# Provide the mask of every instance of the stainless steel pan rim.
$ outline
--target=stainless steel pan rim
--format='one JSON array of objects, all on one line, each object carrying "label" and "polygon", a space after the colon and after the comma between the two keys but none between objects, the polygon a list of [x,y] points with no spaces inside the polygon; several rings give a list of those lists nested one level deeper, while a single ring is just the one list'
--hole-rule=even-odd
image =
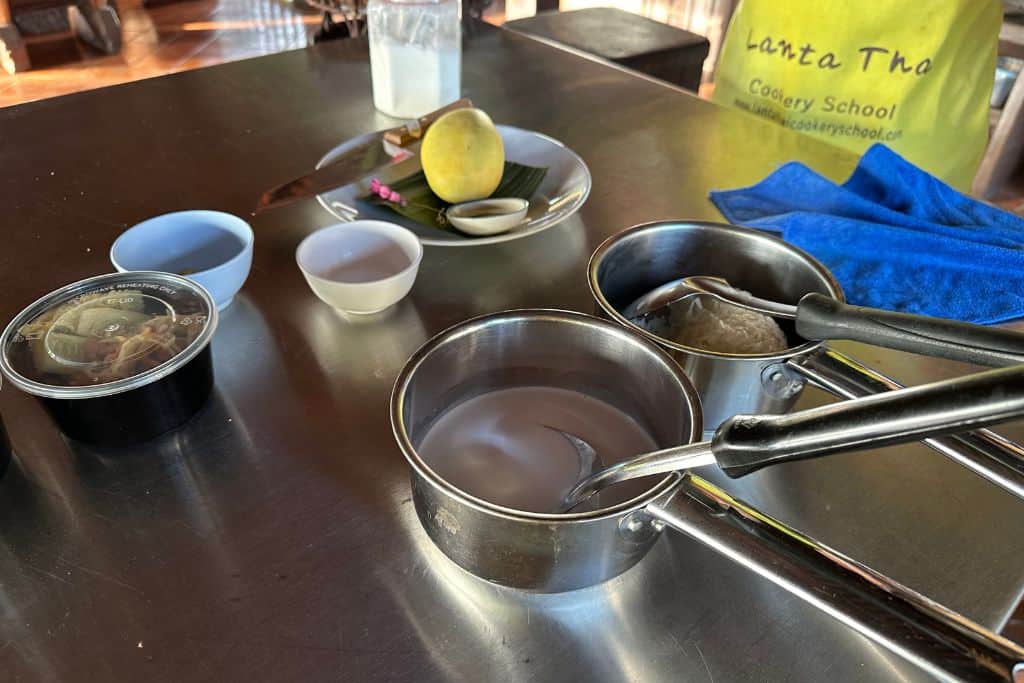
[{"label": "stainless steel pan rim", "polygon": [[546,525],[575,523],[621,516],[626,513],[643,509],[680,482],[680,474],[669,474],[642,494],[613,506],[591,511],[564,514],[521,511],[492,503],[474,496],[454,486],[435,472],[420,458],[407,431],[402,412],[407,386],[419,367],[435,348],[446,341],[473,334],[481,327],[499,320],[508,320],[528,315],[534,318],[545,318],[563,323],[597,325],[628,343],[640,344],[663,365],[665,371],[677,379],[687,395],[691,412],[689,442],[699,441],[702,434],[699,396],[689,380],[675,361],[654,343],[621,326],[586,314],[556,309],[516,309],[476,317],[454,325],[439,333],[423,344],[413,355],[401,371],[394,386],[390,403],[391,422],[394,435],[404,456],[411,467],[433,486],[462,503],[478,510],[509,519]]},{"label": "stainless steel pan rim", "polygon": [[[827,283],[830,295],[839,301],[846,301],[841,287],[829,271],[808,253],[778,238],[756,230],[710,221],[661,220],[635,225],[611,236],[602,242],[592,255],[588,265],[588,284],[592,295],[603,311],[617,323],[626,327],[663,346],[702,357],[747,360],[759,360],[781,362],[807,354],[821,346],[822,342],[809,341],[776,354],[734,354],[714,352],[687,346],[660,337],[626,319],[605,297],[598,283],[598,267],[610,250],[633,234],[664,226],[694,226],[711,227],[726,232],[736,233],[779,246],[801,260]],[[691,273],[696,275],[705,273]]]}]

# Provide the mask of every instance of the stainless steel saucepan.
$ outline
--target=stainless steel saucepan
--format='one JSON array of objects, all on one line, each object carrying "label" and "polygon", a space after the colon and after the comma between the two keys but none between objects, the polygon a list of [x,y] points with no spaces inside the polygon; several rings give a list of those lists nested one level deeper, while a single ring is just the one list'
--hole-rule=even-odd
[{"label": "stainless steel saucepan", "polygon": [[[756,230],[708,222],[665,221],[636,226],[608,238],[593,254],[588,267],[589,284],[599,314],[643,335],[669,352],[696,386],[703,405],[705,434],[709,437],[723,421],[735,414],[775,414],[789,412],[808,380],[845,399],[900,388],[899,384],[820,342],[800,338],[791,322],[778,320],[791,343],[790,349],[775,354],[745,355],[710,352],[667,340],[629,321],[621,312],[643,295],[671,281],[693,275],[709,275],[723,278],[735,287],[773,301],[795,304],[809,293],[822,294],[842,304],[844,298],[841,288],[826,268],[805,252],[775,237]],[[926,444],[1024,500],[1024,448],[984,429],[961,435],[928,438]],[[939,336],[931,340],[922,336],[919,353],[963,352],[965,345],[949,345]],[[884,335],[902,343],[902,348],[913,348],[915,334],[929,335],[928,327],[913,326]],[[897,314],[878,321],[874,329],[880,328],[901,317]],[[991,353],[993,364],[1005,364],[1006,359]]]},{"label": "stainless steel saucepan", "polygon": [[[470,320],[434,337],[413,356],[399,375],[391,399],[391,418],[396,439],[410,465],[414,505],[422,525],[437,547],[457,564],[481,578],[512,587],[549,592],[570,590],[599,583],[623,572],[644,557],[665,525],[682,532],[732,558],[939,677],[1024,681],[1024,650],[890,579],[764,515],[697,476],[673,474],[642,480],[645,486],[631,499],[584,512],[560,514],[526,512],[495,505],[462,491],[438,475],[417,453],[417,446],[436,419],[454,404],[483,393],[513,386],[551,386],[575,390],[605,401],[634,418],[662,448],[699,440],[703,431],[699,395],[676,363],[656,345],[615,324],[582,314],[559,311],[515,311]],[[819,439],[830,415],[851,415],[867,404],[865,417],[882,421],[889,436],[900,434],[903,440],[920,437],[913,409],[948,410],[946,429],[971,427],[1024,413],[1024,368],[1013,368],[910,390],[915,403],[900,406],[905,394],[887,396],[888,401],[852,402],[814,411],[810,422],[780,424],[780,418],[752,422],[747,446],[758,448],[771,445],[763,426],[781,427],[787,449],[800,448]],[[875,429],[856,421],[846,424],[848,443],[871,446]],[[947,402],[953,394],[977,391],[967,403]]]}]

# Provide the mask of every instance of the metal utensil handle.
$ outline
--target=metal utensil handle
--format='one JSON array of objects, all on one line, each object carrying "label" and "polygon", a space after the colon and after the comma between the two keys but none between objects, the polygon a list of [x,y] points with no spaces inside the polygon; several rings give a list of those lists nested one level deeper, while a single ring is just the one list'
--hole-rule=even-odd
[{"label": "metal utensil handle", "polygon": [[[924,439],[924,444],[945,455],[971,471],[1019,498],[1024,499],[1024,446],[1003,437],[986,429],[980,429],[972,432]],[[787,362],[788,367],[817,386],[842,398],[851,399],[901,389],[902,385],[894,380],[833,349],[827,349]]]},{"label": "metal utensil handle", "polygon": [[717,464],[709,441],[700,442],[671,447],[647,453],[615,463],[596,472],[582,479],[564,498],[558,512],[568,512],[598,492],[612,485],[625,481],[658,474],[664,474],[691,468]]},{"label": "metal utensil handle", "polygon": [[760,512],[699,477],[688,475],[675,492],[649,505],[646,511],[672,528],[690,536],[790,592],[940,679],[953,680],[1024,682],[1024,649],[920,594]]},{"label": "metal utensil handle", "polygon": [[767,416],[735,416],[722,423],[713,437],[711,447],[719,466],[731,477],[739,477],[766,466],[870,447],[877,447],[916,440],[921,438],[971,430],[1009,420],[1024,415],[1024,365],[985,372],[820,407],[785,415]]},{"label": "metal utensil handle", "polygon": [[397,128],[385,132],[383,136],[385,141],[399,147],[403,147],[420,138],[428,127],[441,116],[455,110],[472,107],[472,102],[466,98],[462,98],[428,114]]},{"label": "metal utensil handle", "polygon": [[797,306],[796,331],[802,337],[813,340],[848,339],[908,352],[995,367],[1024,363],[1024,335],[1007,330],[943,319],[894,312],[845,304],[822,294],[812,293],[802,297]]},{"label": "metal utensil handle", "polygon": [[694,276],[685,280],[687,280],[699,286],[701,290],[717,297],[721,300],[739,307],[773,317],[788,319],[795,319],[798,313],[798,306],[760,298],[742,290],[737,289],[721,278],[709,276]]}]

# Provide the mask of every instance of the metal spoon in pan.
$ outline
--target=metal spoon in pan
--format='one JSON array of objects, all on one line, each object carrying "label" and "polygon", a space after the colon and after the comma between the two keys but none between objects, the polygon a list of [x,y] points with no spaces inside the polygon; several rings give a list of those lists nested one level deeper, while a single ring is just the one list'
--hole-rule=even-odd
[{"label": "metal spoon in pan", "polygon": [[[914,441],[922,438],[971,430],[1009,420],[1024,415],[1024,367],[995,370],[810,409],[786,415],[761,416],[745,415],[734,416],[721,424],[711,440],[650,452],[613,464],[585,477],[571,489],[556,512],[568,512],[603,488],[626,480],[716,464],[729,476],[736,478],[770,465],[813,458],[836,453]],[[588,443],[577,436],[561,432],[579,451],[582,471],[601,462],[599,456]]]},{"label": "metal spoon in pan", "polygon": [[818,293],[807,293],[795,306],[759,298],[734,288],[724,279],[708,276],[691,276],[666,283],[643,295],[624,309],[621,315],[645,330],[651,317],[662,314],[682,300],[695,296],[711,296],[727,303],[773,317],[794,320],[797,334],[809,340],[847,339],[909,352],[996,367],[1024,363],[1024,335],[1006,330],[944,319],[849,305]]}]

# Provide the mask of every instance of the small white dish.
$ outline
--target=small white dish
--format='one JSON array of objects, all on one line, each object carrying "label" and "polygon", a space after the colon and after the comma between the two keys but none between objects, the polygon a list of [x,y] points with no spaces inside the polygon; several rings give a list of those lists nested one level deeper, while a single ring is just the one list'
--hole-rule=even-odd
[{"label": "small white dish", "polygon": [[296,262],[315,295],[329,305],[345,313],[367,315],[385,310],[405,297],[413,286],[423,254],[423,248],[417,236],[401,226],[389,222],[365,220],[334,225],[318,230],[305,238],[296,251]]},{"label": "small white dish", "polygon": [[[499,234],[480,236],[427,226],[398,215],[387,208],[358,200],[369,191],[364,183],[353,183],[318,195],[317,199],[325,209],[342,221],[369,219],[390,221],[405,227],[417,234],[424,245],[461,247],[500,243],[522,238],[553,227],[576,213],[585,202],[591,189],[591,175],[585,163],[577,154],[557,140],[536,132],[499,124],[497,128],[502,138],[507,160],[548,169],[544,179],[532,197],[526,218],[514,227]],[[373,133],[350,139],[334,148],[317,164],[318,168],[337,159],[348,151],[372,139]]]},{"label": "small white dish", "polygon": [[463,232],[477,236],[489,236],[506,232],[522,223],[526,216],[529,208],[529,201],[517,198],[490,198],[453,205],[447,209],[446,216],[449,222]]},{"label": "small white dish", "polygon": [[248,223],[235,215],[217,211],[189,210],[160,215],[143,221],[128,229],[117,238],[110,249],[110,260],[117,271],[159,271],[182,275],[200,284],[211,294],[219,311],[227,308],[248,277],[253,257],[254,234]]}]

